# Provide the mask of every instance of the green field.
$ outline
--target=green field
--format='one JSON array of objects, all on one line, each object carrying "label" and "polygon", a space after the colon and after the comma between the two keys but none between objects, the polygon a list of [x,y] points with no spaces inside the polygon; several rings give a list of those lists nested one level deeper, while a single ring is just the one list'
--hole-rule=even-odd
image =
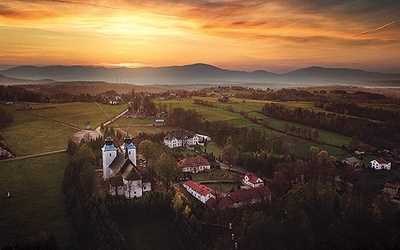
[{"label": "green field", "polygon": [[28,155],[64,149],[66,148],[66,142],[77,130],[52,120],[48,120],[35,116],[31,112],[21,111],[16,111],[14,114],[14,121],[2,131],[6,138],[6,142],[15,150],[18,155]]},{"label": "green field", "polygon": [[[214,104],[217,107],[210,107],[196,104],[192,101],[198,97],[190,99],[176,99],[165,101],[168,106],[175,107],[193,108],[206,119],[212,121],[226,121],[233,126],[240,127],[256,128],[265,132],[269,138],[273,139],[276,138],[281,137],[295,143],[293,150],[294,154],[299,155],[309,149],[308,145],[314,145],[331,151],[331,154],[338,155],[344,155],[346,152],[336,147],[340,147],[343,145],[347,146],[350,142],[350,138],[333,132],[323,130],[319,130],[319,139],[321,143],[311,142],[304,139],[297,138],[283,133],[286,127],[290,126],[294,126],[297,128],[307,128],[310,126],[285,121],[268,117],[257,112],[262,110],[263,105],[270,101],[246,100],[244,103],[242,99],[232,98],[230,103],[219,103],[215,97],[200,98]],[[301,108],[315,108],[312,103],[306,102],[287,102],[282,104],[294,107],[298,103]],[[256,117],[260,124],[266,124],[266,127],[254,123],[241,115],[239,111],[244,111],[251,117]],[[234,113],[223,109],[230,105],[234,108]],[[304,150],[302,149],[303,145],[307,146]],[[328,144],[333,146],[323,145]]]},{"label": "green field", "polygon": [[[68,161],[68,155],[64,152],[59,154],[18,160],[0,163],[0,246],[7,244],[15,244],[23,239],[29,239],[32,237],[37,237],[41,231],[54,235],[61,249],[68,249],[69,234],[72,226],[68,218],[64,216],[64,208],[62,188],[62,181],[65,168]],[[5,198],[7,192],[11,192],[11,198]]]},{"label": "green field", "polygon": [[139,135],[140,132],[151,134],[159,133],[162,132],[166,132],[166,133],[174,131],[181,129],[180,128],[168,126],[154,126],[155,120],[156,119],[149,119],[129,118],[121,118],[116,121],[108,125],[107,126],[107,127],[111,128],[119,128],[125,132],[129,133],[130,135],[135,136]]},{"label": "green field", "polygon": [[28,112],[43,118],[47,120],[53,120],[71,125],[80,129],[86,129],[87,123],[91,124],[92,128],[99,126],[110,118],[120,113],[126,109],[126,105],[115,105],[101,104],[92,102],[84,103],[78,102],[73,103],[50,104],[36,103],[30,103],[32,110]]},{"label": "green field", "polygon": [[6,142],[15,150],[18,155],[27,155],[65,149],[67,140],[80,129],[85,129],[88,122],[94,127],[99,125],[105,121],[121,112],[125,109],[125,105],[110,105],[91,103],[64,103],[60,104],[38,103],[28,103],[33,109],[28,111],[17,111],[15,106],[8,106],[5,108],[14,110],[14,121],[10,124],[2,131],[6,138]]}]

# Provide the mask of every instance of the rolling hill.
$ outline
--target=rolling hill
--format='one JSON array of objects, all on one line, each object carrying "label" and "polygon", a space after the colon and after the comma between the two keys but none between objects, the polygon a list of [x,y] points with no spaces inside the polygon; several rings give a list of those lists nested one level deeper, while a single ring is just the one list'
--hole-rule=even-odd
[{"label": "rolling hill", "polygon": [[0,71],[4,76],[14,78],[35,80],[46,79],[51,79],[57,81],[104,81],[112,83],[159,84],[235,84],[258,83],[256,84],[268,83],[315,84],[343,84],[366,85],[400,86],[400,74],[389,74],[344,68],[325,68],[313,66],[313,67],[299,69],[283,74],[277,74],[262,70],[250,72],[223,69],[207,64],[198,63],[189,65],[152,68],[151,67],[135,68],[113,68],[82,66],[47,66],[43,67],[31,66],[20,66]]}]

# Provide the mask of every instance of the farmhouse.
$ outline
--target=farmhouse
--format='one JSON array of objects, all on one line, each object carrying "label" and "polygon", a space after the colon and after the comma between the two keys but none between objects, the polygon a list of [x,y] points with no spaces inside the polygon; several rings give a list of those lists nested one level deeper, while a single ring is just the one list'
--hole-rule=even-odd
[{"label": "farmhouse", "polygon": [[253,188],[257,187],[261,187],[264,186],[264,183],[262,179],[255,175],[251,173],[246,173],[243,179],[242,180],[243,184],[247,185]]},{"label": "farmhouse", "polygon": [[358,168],[360,167],[360,163],[359,160],[354,157],[348,157],[350,158],[343,159],[342,162],[343,163],[353,168]]},{"label": "farmhouse", "polygon": [[371,168],[373,168],[377,170],[386,169],[386,170],[390,170],[391,166],[391,163],[386,160],[382,158],[377,158],[379,159],[375,159],[370,162],[371,166]]},{"label": "farmhouse", "polygon": [[396,183],[386,182],[384,186],[384,190],[383,191],[388,193],[393,197],[400,195],[399,190],[400,192],[400,183]]},{"label": "farmhouse", "polygon": [[200,201],[205,204],[212,203],[214,203],[216,198],[215,195],[215,191],[212,189],[208,187],[192,181],[187,181],[187,182],[183,184],[183,185],[190,194]]},{"label": "farmhouse", "polygon": [[116,148],[113,144],[113,140],[110,136],[106,138],[104,147],[102,149],[103,173],[103,179],[110,182],[110,194],[115,195],[123,195],[128,199],[141,197],[144,192],[151,191],[151,183],[143,180],[141,173],[137,167],[136,162],[136,147],[133,145],[131,136],[127,135],[124,139],[124,144],[120,147]]},{"label": "farmhouse", "polygon": [[266,186],[258,187],[250,189],[238,190],[229,193],[224,197],[219,200],[218,208],[222,209],[229,208],[236,208],[249,205],[266,202],[271,202],[271,192],[267,185]]},{"label": "farmhouse", "polygon": [[200,156],[197,156],[193,157],[187,157],[183,159],[177,163],[178,167],[182,173],[189,173],[187,172],[196,173],[201,172],[207,169],[208,169],[209,171],[211,163],[206,159]]},{"label": "farmhouse", "polygon": [[164,138],[164,144],[171,148],[183,147],[197,145],[199,141],[199,139],[195,133],[191,131],[176,131],[170,133],[166,136]]},{"label": "farmhouse", "polygon": [[155,126],[164,126],[164,120],[162,119],[156,119],[155,122]]}]

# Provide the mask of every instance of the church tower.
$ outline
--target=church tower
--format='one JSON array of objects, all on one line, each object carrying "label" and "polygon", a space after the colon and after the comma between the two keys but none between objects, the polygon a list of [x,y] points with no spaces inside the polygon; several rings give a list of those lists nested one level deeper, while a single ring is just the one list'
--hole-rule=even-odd
[{"label": "church tower", "polygon": [[105,144],[102,149],[103,172],[103,179],[105,180],[109,179],[111,174],[111,170],[109,167],[114,160],[117,156],[117,149],[114,145],[113,143],[113,139],[111,137],[107,137],[105,140]]},{"label": "church tower", "polygon": [[133,144],[132,139],[129,135],[128,133],[127,135],[124,139],[123,150],[123,152],[125,156],[125,158],[129,158],[134,165],[136,166],[136,148]]}]

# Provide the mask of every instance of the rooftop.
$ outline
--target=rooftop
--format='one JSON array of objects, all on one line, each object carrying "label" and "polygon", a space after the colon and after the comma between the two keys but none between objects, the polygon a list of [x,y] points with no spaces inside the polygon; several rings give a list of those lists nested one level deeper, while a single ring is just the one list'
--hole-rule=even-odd
[{"label": "rooftop", "polygon": [[210,165],[210,162],[206,159],[200,156],[197,156],[193,157],[187,157],[183,159],[177,163],[179,168],[188,167],[194,167],[201,166]]},{"label": "rooftop", "polygon": [[215,192],[214,190],[208,187],[195,182],[189,180],[189,181],[185,182],[187,183],[185,184],[194,190],[198,193],[204,196],[206,196],[208,194],[214,194]]}]

